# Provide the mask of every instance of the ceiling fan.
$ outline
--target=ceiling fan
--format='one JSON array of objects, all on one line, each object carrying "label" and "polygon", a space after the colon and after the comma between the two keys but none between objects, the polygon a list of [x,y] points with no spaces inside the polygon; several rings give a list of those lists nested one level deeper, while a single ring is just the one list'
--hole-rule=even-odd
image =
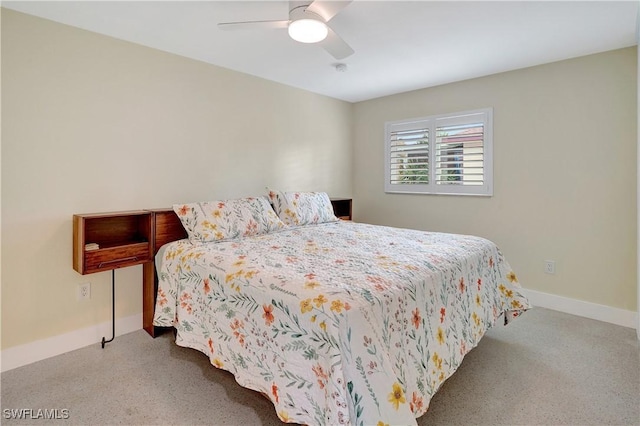
[{"label": "ceiling fan", "polygon": [[339,60],[347,57],[354,53],[353,49],[329,27],[328,22],[343,9],[350,4],[352,0],[345,1],[319,0],[307,1],[289,1],[289,19],[273,21],[252,21],[219,23],[218,28],[225,30],[270,29],[287,29],[290,37],[295,40],[304,43],[318,43],[335,58]]}]

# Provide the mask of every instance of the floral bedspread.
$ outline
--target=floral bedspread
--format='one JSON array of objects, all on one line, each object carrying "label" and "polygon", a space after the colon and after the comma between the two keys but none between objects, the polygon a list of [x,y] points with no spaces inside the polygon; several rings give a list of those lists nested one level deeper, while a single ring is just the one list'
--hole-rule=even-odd
[{"label": "floral bedspread", "polygon": [[169,244],[157,255],[159,282],[154,325],[177,327],[177,344],[207,353],[213,365],[233,373],[240,385],[260,392],[270,398],[281,421],[318,425],[352,424],[357,425],[417,424],[415,419],[425,413],[435,392],[460,365],[464,357],[503,313],[506,321],[530,307],[513,272],[494,243],[479,237],[418,231],[341,221],[295,228],[240,240],[196,245],[184,240]]}]

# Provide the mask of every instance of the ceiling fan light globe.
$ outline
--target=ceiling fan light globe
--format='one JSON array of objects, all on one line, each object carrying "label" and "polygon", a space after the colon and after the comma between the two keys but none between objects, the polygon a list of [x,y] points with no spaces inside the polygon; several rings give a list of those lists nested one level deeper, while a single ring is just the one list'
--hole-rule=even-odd
[{"label": "ceiling fan light globe", "polygon": [[288,27],[288,32],[291,38],[299,42],[306,43],[316,43],[325,39],[328,34],[328,29],[325,23],[314,19],[299,19],[290,23]]}]

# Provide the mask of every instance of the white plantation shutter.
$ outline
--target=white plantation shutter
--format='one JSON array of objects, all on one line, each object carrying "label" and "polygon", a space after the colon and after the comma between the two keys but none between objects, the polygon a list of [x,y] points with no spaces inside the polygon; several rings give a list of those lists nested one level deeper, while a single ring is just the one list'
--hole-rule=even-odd
[{"label": "white plantation shutter", "polygon": [[435,162],[434,166],[436,170],[436,185],[483,185],[484,181],[484,123],[482,114],[475,114],[471,116],[457,117],[453,119],[436,120]]},{"label": "white plantation shutter", "polygon": [[480,110],[391,122],[386,123],[385,128],[385,192],[439,194],[484,195],[492,195],[492,108]]},{"label": "white plantation shutter", "polygon": [[412,123],[408,126],[404,125],[396,126],[391,129],[389,155],[390,153],[390,182],[392,185],[401,184],[406,184],[411,185],[429,182],[429,129],[419,123]]}]

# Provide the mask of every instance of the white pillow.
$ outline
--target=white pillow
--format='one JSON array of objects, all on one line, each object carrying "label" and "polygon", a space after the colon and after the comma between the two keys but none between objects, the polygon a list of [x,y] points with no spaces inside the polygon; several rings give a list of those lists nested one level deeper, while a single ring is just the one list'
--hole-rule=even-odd
[{"label": "white pillow", "polygon": [[269,191],[269,197],[274,209],[281,220],[287,225],[298,226],[310,224],[315,224],[338,221],[339,219],[335,216],[332,205],[327,193],[323,192],[289,192]]}]

